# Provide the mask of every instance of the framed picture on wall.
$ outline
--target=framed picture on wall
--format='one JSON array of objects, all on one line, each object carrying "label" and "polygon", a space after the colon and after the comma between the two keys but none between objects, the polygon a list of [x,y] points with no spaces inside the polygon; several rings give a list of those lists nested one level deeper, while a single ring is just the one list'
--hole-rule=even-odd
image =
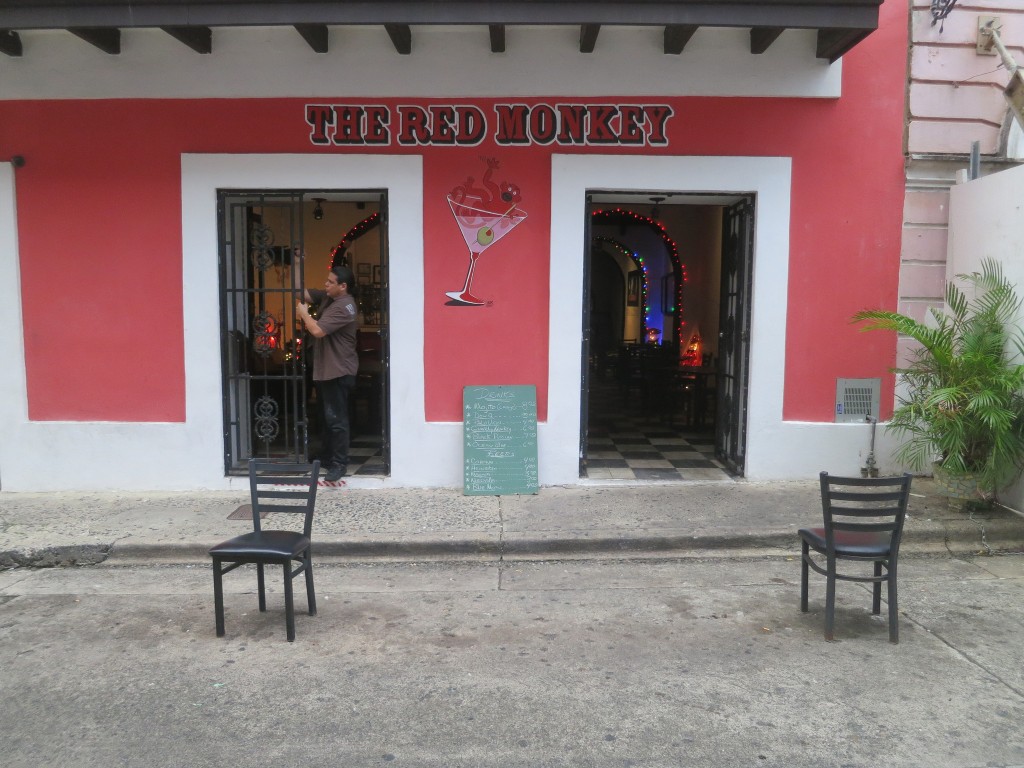
[{"label": "framed picture on wall", "polygon": [[627,274],[627,298],[626,305],[632,307],[636,307],[640,305],[641,279],[641,274],[640,270],[633,270]]},{"label": "framed picture on wall", "polygon": [[378,286],[381,285],[382,274],[381,265],[373,265],[373,283]]},{"label": "framed picture on wall", "polygon": [[673,290],[675,281],[673,275],[667,274],[661,278],[661,305],[663,313],[668,313],[675,305],[675,299],[673,295]]},{"label": "framed picture on wall", "polygon": [[369,278],[371,274],[371,265],[368,263],[361,263],[357,265],[357,275],[360,277],[365,276]]}]

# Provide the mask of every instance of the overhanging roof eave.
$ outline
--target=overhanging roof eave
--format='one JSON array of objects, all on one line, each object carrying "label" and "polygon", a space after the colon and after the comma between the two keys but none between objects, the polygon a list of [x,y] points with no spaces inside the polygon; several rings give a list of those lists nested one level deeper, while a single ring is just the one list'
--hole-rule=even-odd
[{"label": "overhanging roof eave", "polygon": [[237,26],[280,26],[302,24],[355,25],[405,24],[410,25],[557,25],[598,24],[607,26],[628,25],[687,25],[711,27],[766,27],[819,29],[858,29],[870,31],[877,29],[879,0],[678,0],[674,2],[614,1],[567,2],[563,0],[478,3],[459,0],[420,3],[413,0],[377,0],[373,2],[297,2],[286,0],[244,3],[227,0],[190,1],[156,0],[87,0],[83,2],[51,0],[13,0],[0,9],[0,29],[22,30],[79,27],[114,27],[123,29],[172,26],[232,27]]}]

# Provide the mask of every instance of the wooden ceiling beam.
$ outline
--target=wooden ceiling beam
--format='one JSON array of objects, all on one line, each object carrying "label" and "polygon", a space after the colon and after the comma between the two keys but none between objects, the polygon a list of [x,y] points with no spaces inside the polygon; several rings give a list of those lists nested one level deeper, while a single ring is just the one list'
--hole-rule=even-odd
[{"label": "wooden ceiling beam", "polygon": [[121,35],[119,28],[71,27],[68,31],[83,40],[89,43],[110,55],[118,55],[121,51],[120,39]]},{"label": "wooden ceiling beam", "polygon": [[816,57],[826,59],[833,63],[867,37],[874,30],[868,29],[820,29],[817,34]]},{"label": "wooden ceiling beam", "polygon": [[0,31],[0,52],[9,56],[15,57],[19,57],[23,55],[23,48],[21,40],[17,32],[5,29]]},{"label": "wooden ceiling beam", "polygon": [[21,56],[23,33],[34,30],[67,30],[109,54],[121,51],[120,33],[126,29],[182,30],[178,38],[195,51],[206,51],[205,29],[261,26],[296,28],[315,52],[326,52],[325,29],[330,26],[384,26],[399,54],[411,54],[411,28],[418,25],[487,25],[492,52],[504,52],[508,25],[553,26],[566,25],[580,29],[580,51],[593,52],[600,27],[623,25],[664,28],[663,50],[667,54],[681,54],[698,27],[751,29],[751,51],[766,51],[778,30],[801,29],[817,32],[817,56],[833,62],[877,29],[881,0],[505,0],[481,3],[464,0],[374,0],[261,0],[257,4],[231,0],[1,0],[0,7],[0,55]]},{"label": "wooden ceiling beam", "polygon": [[488,26],[489,32],[491,53],[504,53],[506,50],[506,34],[505,25],[501,24],[492,24]]},{"label": "wooden ceiling beam", "polygon": [[783,32],[785,28],[773,27],[755,27],[750,30],[750,50],[752,54],[762,54],[768,49]]},{"label": "wooden ceiling beam", "polygon": [[597,24],[582,24],[580,31],[579,51],[582,53],[592,53],[595,48],[598,35],[600,31],[601,25]]},{"label": "wooden ceiling beam", "polygon": [[212,50],[212,32],[209,27],[201,26],[165,26],[160,28],[166,33],[199,54],[210,54]]},{"label": "wooden ceiling beam", "polygon": [[329,51],[328,28],[326,24],[297,24],[293,26],[299,34],[314,52],[324,54]]},{"label": "wooden ceiling beam", "polygon": [[402,55],[407,55],[411,54],[412,39],[410,26],[406,24],[385,24],[385,28],[397,52]]},{"label": "wooden ceiling beam", "polygon": [[664,53],[676,55],[681,54],[687,44],[694,34],[700,27],[696,25],[667,25],[664,30]]}]

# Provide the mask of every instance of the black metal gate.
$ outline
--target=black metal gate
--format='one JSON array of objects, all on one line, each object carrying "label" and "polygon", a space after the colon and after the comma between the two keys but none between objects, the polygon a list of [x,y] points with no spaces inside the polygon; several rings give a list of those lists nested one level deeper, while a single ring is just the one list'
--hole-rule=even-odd
[{"label": "black metal gate", "polygon": [[389,239],[386,234],[389,230],[389,212],[387,195],[382,193],[379,197],[380,243],[379,259],[382,266],[380,286],[382,301],[382,315],[380,321],[381,349],[379,353],[382,375],[379,384],[379,395],[382,405],[380,414],[381,451],[384,465],[383,470],[385,474],[390,474],[390,409],[387,405],[390,401],[390,323],[389,246]]},{"label": "black metal gate", "polygon": [[593,247],[592,236],[592,218],[590,214],[590,205],[593,197],[588,194],[586,198],[587,206],[587,213],[585,217],[583,266],[582,307],[583,305],[581,354],[582,368],[580,400],[581,406],[581,416],[579,462],[579,477],[586,477],[589,446],[589,406],[591,378],[590,368],[591,324],[591,251]]},{"label": "black metal gate", "polygon": [[723,238],[718,365],[718,407],[716,423],[716,455],[733,474],[742,475],[745,467],[748,391],[749,347],[751,320],[750,312],[752,283],[754,204],[753,199],[746,199],[725,209],[723,213]]},{"label": "black metal gate", "polygon": [[308,461],[308,425],[306,409],[309,388],[300,332],[296,324],[295,307],[303,290],[301,269],[292,270],[293,259],[303,244],[302,192],[255,192],[219,191],[218,196],[221,251],[220,256],[225,468],[230,475],[245,472],[249,458],[257,457],[299,462]]}]

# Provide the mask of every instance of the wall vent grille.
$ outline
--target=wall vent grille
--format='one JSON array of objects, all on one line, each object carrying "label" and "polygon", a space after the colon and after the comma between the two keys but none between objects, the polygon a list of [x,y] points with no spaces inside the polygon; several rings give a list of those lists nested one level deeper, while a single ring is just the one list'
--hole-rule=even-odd
[{"label": "wall vent grille", "polygon": [[835,419],[835,423],[864,422],[878,419],[880,395],[880,378],[863,379],[839,378],[837,381]]}]

